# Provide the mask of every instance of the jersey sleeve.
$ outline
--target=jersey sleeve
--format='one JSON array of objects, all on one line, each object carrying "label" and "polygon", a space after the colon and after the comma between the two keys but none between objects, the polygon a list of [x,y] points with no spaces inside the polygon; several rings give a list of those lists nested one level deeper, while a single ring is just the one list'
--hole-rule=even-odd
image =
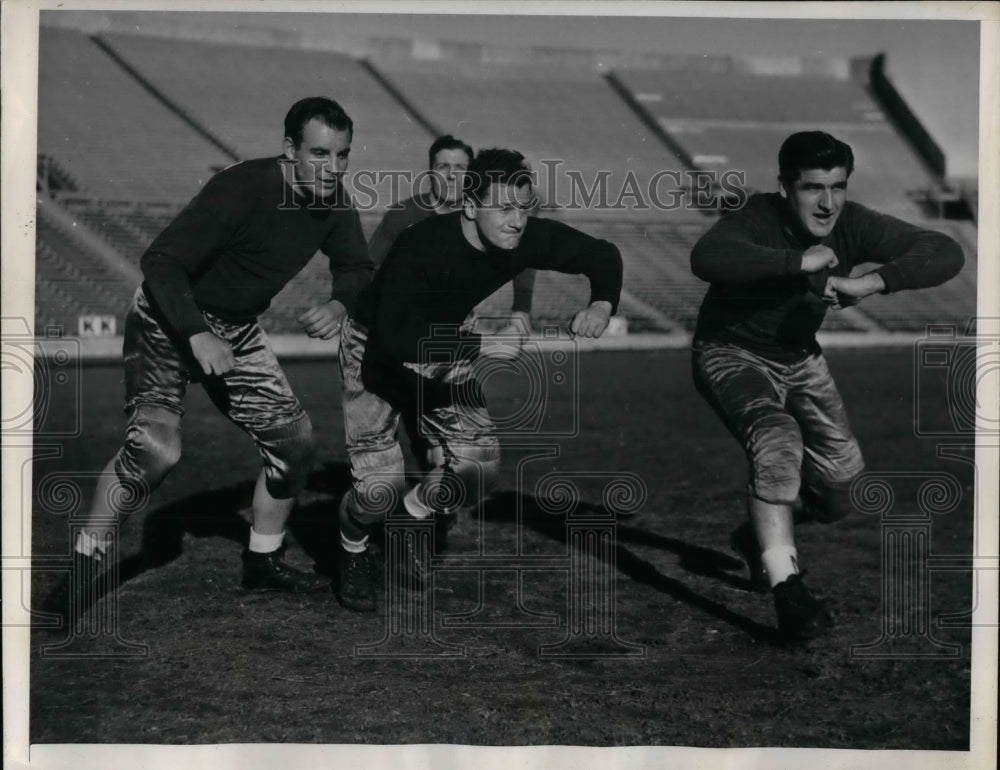
[{"label": "jersey sleeve", "polygon": [[960,245],[953,239],[942,233],[918,227],[897,218],[871,210],[856,203],[851,209],[850,229],[857,241],[856,246],[862,262],[875,262],[883,265],[874,271],[881,276],[885,284],[884,293],[893,293],[901,290],[927,288],[942,284],[959,273],[964,263],[964,254]]},{"label": "jersey sleeve", "polygon": [[209,329],[193,297],[192,281],[208,269],[233,237],[246,215],[246,207],[237,191],[232,190],[224,171],[205,184],[203,189],[154,240],[139,261],[146,287],[172,327],[185,339]]},{"label": "jersey sleeve", "polygon": [[619,249],[608,241],[596,238],[562,223],[551,220],[531,218],[525,236],[530,237],[527,267],[552,270],[570,274],[583,274],[589,279],[591,288],[591,302],[606,301],[611,304],[613,315],[617,310],[623,279],[623,265]]},{"label": "jersey sleeve", "polygon": [[353,313],[359,293],[370,284],[373,268],[357,209],[351,208],[343,211],[320,248],[328,258],[333,282],[331,299],[341,302],[349,313]]},{"label": "jersey sleeve", "polygon": [[695,244],[690,257],[691,269],[695,276],[705,281],[715,283],[740,283],[769,278],[790,276],[801,273],[802,251],[770,247],[756,225],[753,214],[745,209],[729,213],[717,221]]}]

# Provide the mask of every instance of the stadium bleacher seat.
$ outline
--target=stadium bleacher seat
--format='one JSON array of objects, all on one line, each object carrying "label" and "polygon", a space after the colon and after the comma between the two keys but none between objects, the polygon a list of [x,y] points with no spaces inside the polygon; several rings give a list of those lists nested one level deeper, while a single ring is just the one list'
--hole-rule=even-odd
[{"label": "stadium bleacher seat", "polygon": [[[888,123],[860,82],[815,76],[762,76],[721,72],[626,69],[616,73],[669,134],[707,170],[744,169],[749,189],[774,190],[777,148],[788,133],[817,125],[852,143],[857,161],[849,197],[957,237],[967,253],[967,268],[950,283],[911,298],[871,297],[852,313],[828,313],[825,331],[922,331],[928,323],[964,325],[976,311],[976,233],[974,224],[926,219],[909,194],[927,184],[928,172]],[[42,27],[39,82],[39,188],[135,265],[146,247],[213,171],[229,163],[228,156],[152,95],[84,33]],[[540,194],[550,205],[568,202],[570,186],[566,171],[575,170],[586,188],[605,170],[610,203],[619,195],[630,171],[644,195],[654,173],[683,167],[593,68],[515,63],[453,63],[390,59],[372,64],[433,123],[478,147],[502,145],[524,150],[539,172]],[[343,54],[113,34],[101,40],[197,123],[248,158],[280,152],[282,118],[292,100],[322,92],[340,100],[356,121],[351,170],[423,170],[430,137],[358,62]],[[692,329],[707,285],[690,274],[689,250],[714,220],[703,212],[639,210],[627,199],[624,208],[545,211],[620,246],[625,264],[622,308],[632,332]],[[78,315],[109,314],[122,318],[135,288],[60,228],[40,216],[37,228],[36,320],[75,329]],[[327,261],[320,255],[280,293],[261,321],[271,333],[300,333],[297,316],[330,296]],[[565,324],[590,295],[585,278],[539,271],[532,314],[536,325]],[[500,316],[510,311],[511,289],[508,284],[481,305],[480,314]],[[361,211],[366,235],[375,230],[387,199]],[[561,160],[553,195],[545,160]],[[667,179],[658,190],[664,199],[674,185]]]},{"label": "stadium bleacher seat", "polygon": [[355,175],[361,171],[420,170],[426,166],[426,149],[431,139],[357,62],[345,54],[175,40],[119,34],[104,36],[104,40],[159,89],[246,158],[276,155],[282,152],[284,114],[296,100],[309,96],[324,95],[336,99],[354,120],[355,136],[351,151],[349,173]]},{"label": "stadium bleacher seat", "polygon": [[85,191],[94,196],[114,198],[176,200],[190,198],[210,175],[213,167],[227,163],[226,157],[152,96],[82,33],[43,26],[40,30],[38,151],[56,159]]},{"label": "stadium bleacher seat", "polygon": [[[626,176],[632,173],[645,200],[652,176],[659,170],[683,170],[674,156],[650,133],[595,71],[528,65],[451,64],[436,62],[386,62],[375,62],[383,73],[445,131],[459,136],[477,148],[503,146],[523,151],[538,174],[539,193],[546,205],[564,205],[585,200],[585,191],[594,188],[599,172],[609,173],[606,199],[613,204],[627,188]],[[623,199],[624,209],[603,212],[593,206],[578,212],[579,216],[651,216],[651,211],[635,211],[633,200]],[[663,178],[658,192],[663,200],[675,186]],[[566,172],[577,172],[579,181],[574,188]],[[563,210],[564,216],[576,216],[577,211]],[[556,169],[554,181],[549,169]]]}]

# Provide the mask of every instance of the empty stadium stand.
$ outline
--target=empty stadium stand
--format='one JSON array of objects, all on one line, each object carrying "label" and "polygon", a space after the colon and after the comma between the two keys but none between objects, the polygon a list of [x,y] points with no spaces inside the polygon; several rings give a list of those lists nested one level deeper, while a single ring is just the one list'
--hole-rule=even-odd
[{"label": "empty stadium stand", "polygon": [[854,79],[816,76],[768,76],[698,71],[680,74],[639,69],[616,72],[638,101],[651,111],[667,133],[689,152],[698,166],[720,172],[731,168],[745,173],[748,190],[776,190],[777,156],[782,140],[795,131],[825,129],[853,146],[857,165],[849,187],[854,200],[905,216],[921,216],[919,206],[911,198],[925,193],[935,183],[930,172],[895,130],[864,84]]},{"label": "empty stadium stand", "polygon": [[95,196],[113,198],[175,200],[189,198],[212,173],[212,169],[228,162],[226,157],[155,99],[83,34],[71,31],[41,27],[39,49],[39,92],[38,151],[55,159],[72,177],[81,189]]},{"label": "empty stadium stand", "polygon": [[[692,330],[706,286],[689,272],[690,247],[715,219],[704,211],[643,209],[625,190],[630,183],[645,203],[657,171],[743,169],[749,189],[774,190],[779,143],[792,131],[815,127],[830,131],[853,145],[858,166],[850,184],[850,197],[950,234],[962,244],[969,261],[960,276],[942,287],[906,297],[871,297],[858,308],[828,314],[825,331],[921,331],[929,324],[964,324],[975,314],[977,234],[974,223],[927,218],[925,199],[935,180],[860,80],[818,74],[752,75],[720,56],[708,67],[619,67],[614,74],[625,95],[591,66],[570,67],[553,56],[534,62],[505,49],[503,60],[418,61],[393,54],[358,62],[345,54],[115,34],[92,39],[78,32],[42,27],[40,55],[38,194],[36,309],[38,328],[55,324],[75,333],[80,315],[113,315],[121,322],[139,277],[138,257],[210,175],[236,158],[275,154],[281,150],[281,120],[292,100],[322,92],[340,100],[356,122],[351,171],[422,170],[433,131],[452,132],[478,147],[502,145],[523,149],[539,172],[539,192],[552,215],[619,245],[626,263],[620,312],[628,318],[630,332]],[[279,295],[261,321],[270,332],[298,333],[297,316],[330,296],[327,260],[320,254]],[[565,324],[590,296],[585,278],[540,271],[532,310],[536,325]],[[370,235],[391,198],[383,185],[380,201],[360,200],[364,230]],[[504,315],[511,305],[509,285],[479,306],[482,316]],[[565,206],[592,194],[602,171],[606,174],[602,201],[615,206]],[[667,177],[655,188],[663,201],[690,182]],[[634,102],[653,120],[654,131],[631,106]],[[974,183],[962,195],[974,201]]]},{"label": "empty stadium stand", "polygon": [[[676,158],[652,136],[602,79],[591,70],[536,66],[530,63],[504,65],[437,62],[404,62],[390,60],[375,65],[443,130],[461,137],[477,148],[501,146],[519,149],[528,157],[538,175],[540,196],[547,206],[570,207],[562,213],[573,217],[573,201],[586,210],[579,212],[583,216],[650,216],[650,210],[637,210],[633,199],[622,199],[620,207],[605,212],[595,205],[584,206],[587,191],[594,189],[602,171],[606,176],[605,202],[613,205],[628,188],[630,174],[645,200],[651,179],[659,170],[683,171]],[[675,186],[665,177],[658,193],[664,201]],[[569,174],[574,172],[578,176],[575,185]]]},{"label": "empty stadium stand", "polygon": [[101,40],[190,115],[235,149],[244,158],[278,155],[282,150],[284,116],[291,104],[306,96],[325,95],[338,100],[355,122],[355,139],[351,151],[350,172],[423,169],[426,165],[426,149],[433,137],[409,119],[407,114],[358,62],[344,54],[185,41],[126,35],[107,35]]}]

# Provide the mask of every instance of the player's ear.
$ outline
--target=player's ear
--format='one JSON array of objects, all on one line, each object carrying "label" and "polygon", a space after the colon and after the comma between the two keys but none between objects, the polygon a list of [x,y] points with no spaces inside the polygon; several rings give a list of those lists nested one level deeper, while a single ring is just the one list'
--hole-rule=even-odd
[{"label": "player's ear", "polygon": [[295,152],[296,148],[295,143],[292,138],[286,136],[283,141],[283,154],[287,159],[292,160],[295,158]]},{"label": "player's ear", "polygon": [[475,219],[476,206],[471,196],[465,195],[463,198],[463,202],[462,206],[463,210],[463,215],[466,219],[471,220]]},{"label": "player's ear", "polygon": [[778,192],[782,197],[787,199],[788,195],[788,191],[785,182],[780,175],[777,177],[778,187]]}]

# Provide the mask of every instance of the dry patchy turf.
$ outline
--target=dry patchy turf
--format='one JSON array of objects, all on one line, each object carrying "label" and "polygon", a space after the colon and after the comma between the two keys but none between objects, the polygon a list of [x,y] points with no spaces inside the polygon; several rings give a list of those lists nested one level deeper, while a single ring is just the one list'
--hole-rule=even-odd
[{"label": "dry patchy turf", "polygon": [[[77,639],[69,650],[94,656],[39,655],[41,645],[58,643],[66,633],[37,630],[32,635],[30,727],[34,743],[165,743],[266,742],[764,746],[967,749],[969,732],[969,630],[960,623],[939,628],[941,614],[960,615],[971,607],[972,583],[969,572],[933,572],[929,579],[930,631],[939,642],[957,645],[956,657],[867,659],[851,655],[851,647],[879,640],[883,625],[880,519],[863,513],[837,525],[800,528],[799,550],[811,584],[833,605],[838,622],[830,635],[801,650],[776,646],[771,598],[748,592],[741,563],[727,547],[729,532],[741,521],[746,470],[740,450],[694,393],[685,351],[582,354],[568,370],[579,388],[553,388],[543,425],[560,430],[578,416],[577,434],[541,449],[506,440],[501,490],[477,517],[467,516],[453,534],[450,555],[522,553],[522,570],[441,570],[429,595],[430,636],[389,637],[388,648],[453,653],[405,658],[367,657],[358,649],[387,639],[386,614],[359,615],[340,608],[331,594],[296,597],[241,592],[238,584],[248,487],[258,465],[253,445],[214,411],[199,389],[191,389],[184,428],[185,456],[143,512],[127,523],[120,545],[119,632]],[[963,491],[958,508],[931,521],[931,555],[971,554],[973,471],[967,461],[936,458],[934,441],[914,437],[911,349],[831,351],[829,357],[872,472],[910,472],[893,480],[896,510],[917,512],[919,473],[951,473]],[[94,479],[80,478],[80,501],[56,506],[39,490],[45,479],[97,470],[118,446],[122,427],[120,367],[87,365],[82,372],[84,412],[76,416],[68,400],[50,403],[46,426],[83,422],[80,438],[36,443],[32,532],[36,557],[66,555],[70,518],[87,501]],[[618,516],[615,540],[599,561],[583,557],[579,565],[614,580],[614,633],[587,637],[580,659],[541,655],[568,635],[567,520],[554,507],[553,473],[571,478],[581,496],[574,515],[604,515],[601,496],[611,474],[633,473],[645,484],[645,501],[636,514]],[[286,371],[316,425],[320,458],[292,521],[290,561],[330,571],[335,541],[335,502],[348,483],[336,368],[328,362],[293,362]],[[496,415],[517,415],[532,394],[518,377],[499,374],[487,383]],[[932,644],[904,617],[906,632],[894,652],[926,652]],[[31,580],[36,604],[53,587],[55,573],[39,571]],[[939,378],[921,392],[945,408],[945,381]],[[115,658],[125,642],[146,645],[142,655]]]}]

